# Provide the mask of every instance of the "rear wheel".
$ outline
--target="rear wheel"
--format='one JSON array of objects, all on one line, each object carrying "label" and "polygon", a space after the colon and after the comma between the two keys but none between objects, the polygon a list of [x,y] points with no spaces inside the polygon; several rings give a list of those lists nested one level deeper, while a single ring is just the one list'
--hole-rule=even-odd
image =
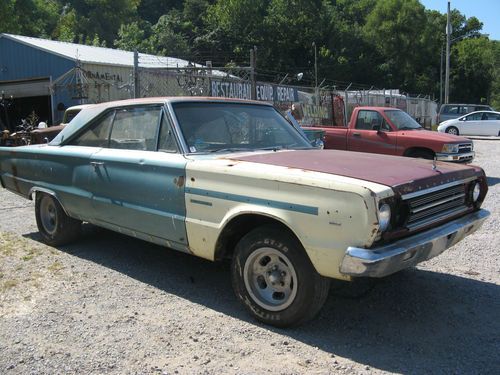
[{"label": "rear wheel", "polygon": [[458,136],[459,135],[459,131],[456,127],[452,126],[453,127],[448,127],[445,132],[449,134],[456,135]]},{"label": "rear wheel", "polygon": [[330,283],[329,279],[319,275],[314,268],[300,243],[295,238],[278,227],[271,226],[258,228],[250,232],[241,239],[236,248],[232,263],[232,279],[233,287],[238,298],[255,318],[265,323],[279,327],[283,327],[300,324],[314,317],[322,307],[327,297]]},{"label": "rear wheel", "polygon": [[59,246],[64,245],[74,240],[81,233],[81,221],[72,218],[66,215],[66,214],[57,200],[51,195],[43,193],[37,193],[35,201],[35,211],[37,226],[44,242],[52,246]]}]

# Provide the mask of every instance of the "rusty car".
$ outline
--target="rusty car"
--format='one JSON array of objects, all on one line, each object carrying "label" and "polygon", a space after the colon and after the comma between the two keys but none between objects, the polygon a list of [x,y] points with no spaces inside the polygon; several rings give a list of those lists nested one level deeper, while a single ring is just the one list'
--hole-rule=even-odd
[{"label": "rusty car", "polygon": [[231,278],[235,294],[251,315],[262,322],[280,327],[300,324],[316,316],[327,298],[331,279],[351,281],[361,277],[383,277],[435,257],[481,227],[489,212],[480,208],[488,189],[484,172],[480,167],[385,155],[317,149],[271,105],[252,101],[209,98],[177,97],[139,99],[98,104],[84,109],[48,144],[0,149],[0,184],[6,189],[35,201],[36,222],[43,241],[52,246],[61,246],[78,239],[83,221],[176,250],[214,261],[231,260]]}]

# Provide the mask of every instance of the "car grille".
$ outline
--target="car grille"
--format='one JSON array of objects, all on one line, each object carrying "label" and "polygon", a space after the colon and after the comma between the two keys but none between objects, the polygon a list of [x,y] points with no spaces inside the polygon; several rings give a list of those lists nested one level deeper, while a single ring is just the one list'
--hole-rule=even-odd
[{"label": "car grille", "polygon": [[411,230],[415,230],[433,223],[447,218],[465,211],[468,209],[467,202],[467,184],[463,181],[453,183],[409,194],[402,197],[408,208],[408,216],[406,222],[406,227]]},{"label": "car grille", "polygon": [[473,147],[472,148],[472,143],[465,143],[463,144],[459,144],[459,149],[458,153],[467,153],[472,151]]}]

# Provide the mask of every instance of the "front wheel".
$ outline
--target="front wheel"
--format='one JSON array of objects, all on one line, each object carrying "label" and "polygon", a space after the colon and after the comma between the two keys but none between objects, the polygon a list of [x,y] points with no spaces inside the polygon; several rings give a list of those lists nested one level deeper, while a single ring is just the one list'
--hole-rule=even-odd
[{"label": "front wheel", "polygon": [[232,284],[238,298],[255,318],[265,323],[279,327],[298,325],[314,317],[322,307],[328,295],[329,285],[329,279],[319,275],[314,268],[300,243],[294,237],[276,226],[256,228],[241,239],[236,248],[232,263]]},{"label": "front wheel", "polygon": [[452,126],[453,127],[449,127],[444,131],[449,134],[456,135],[458,136],[459,134],[459,132],[457,128]]},{"label": "front wheel", "polygon": [[49,194],[41,193],[37,193],[35,203],[35,211],[37,226],[44,242],[49,245],[54,246],[59,246],[64,245],[72,241],[80,234],[81,228],[81,221],[68,217],[57,200]]}]

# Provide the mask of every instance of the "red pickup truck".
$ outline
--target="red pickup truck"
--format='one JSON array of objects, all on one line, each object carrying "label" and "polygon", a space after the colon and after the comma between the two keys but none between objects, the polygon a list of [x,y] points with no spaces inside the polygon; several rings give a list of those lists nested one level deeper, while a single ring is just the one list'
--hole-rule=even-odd
[{"label": "red pickup truck", "polygon": [[335,149],[396,155],[422,158],[465,163],[471,162],[474,157],[473,142],[467,138],[426,130],[405,112],[397,108],[383,107],[356,107],[353,111],[348,127],[305,127],[305,129],[320,129],[325,132],[324,145],[325,149]]}]

